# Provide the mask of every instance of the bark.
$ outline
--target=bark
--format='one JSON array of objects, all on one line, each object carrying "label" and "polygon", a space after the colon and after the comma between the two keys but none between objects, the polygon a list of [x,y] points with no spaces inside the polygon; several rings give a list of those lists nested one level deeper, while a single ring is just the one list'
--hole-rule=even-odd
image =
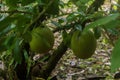
[{"label": "bark", "polygon": [[60,59],[66,51],[67,49],[67,47],[64,43],[63,41],[58,48],[57,47],[57,51],[56,49],[53,54],[49,60],[47,65],[43,67],[40,71],[40,77],[47,79],[51,73],[52,71],[55,67]]}]

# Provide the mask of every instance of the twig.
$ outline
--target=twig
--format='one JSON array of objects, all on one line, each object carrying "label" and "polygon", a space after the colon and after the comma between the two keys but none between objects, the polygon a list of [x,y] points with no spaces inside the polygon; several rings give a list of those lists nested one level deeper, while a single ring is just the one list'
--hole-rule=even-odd
[{"label": "twig", "polygon": [[28,29],[29,28],[33,26],[41,17],[46,11],[51,4],[52,4],[54,0],[51,0],[48,4],[42,11],[43,12],[39,13],[38,17],[27,26],[24,31],[23,34],[25,34]]}]

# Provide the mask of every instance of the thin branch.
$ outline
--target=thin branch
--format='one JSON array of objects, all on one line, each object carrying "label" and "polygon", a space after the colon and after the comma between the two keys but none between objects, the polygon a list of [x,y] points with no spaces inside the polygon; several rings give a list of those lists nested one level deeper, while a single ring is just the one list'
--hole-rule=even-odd
[{"label": "thin branch", "polygon": [[33,26],[42,16],[47,10],[49,6],[53,3],[54,0],[51,0],[48,4],[42,11],[43,12],[39,13],[38,17],[27,26],[24,31],[23,34],[25,34],[28,29],[29,28]]}]

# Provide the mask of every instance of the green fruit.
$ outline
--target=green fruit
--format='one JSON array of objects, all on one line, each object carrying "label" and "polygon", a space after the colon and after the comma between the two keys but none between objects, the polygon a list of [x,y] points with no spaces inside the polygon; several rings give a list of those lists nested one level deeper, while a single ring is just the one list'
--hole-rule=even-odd
[{"label": "green fruit", "polygon": [[93,33],[89,30],[90,31],[82,32],[82,33],[78,30],[74,32],[71,40],[71,48],[76,56],[82,59],[86,59],[91,57],[94,52],[96,48],[96,38],[95,38]]},{"label": "green fruit", "polygon": [[45,27],[44,28],[38,27],[34,29],[33,28],[32,35],[32,39],[29,44],[30,44],[30,48],[32,52],[33,51],[41,53],[45,53],[49,51],[51,49],[52,49],[54,42],[54,36],[52,32],[49,28]]}]

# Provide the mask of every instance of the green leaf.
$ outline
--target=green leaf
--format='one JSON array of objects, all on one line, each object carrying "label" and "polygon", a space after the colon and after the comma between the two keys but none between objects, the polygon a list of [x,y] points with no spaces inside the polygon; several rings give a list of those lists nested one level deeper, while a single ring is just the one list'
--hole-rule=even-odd
[{"label": "green leaf", "polygon": [[6,48],[4,44],[4,42],[6,38],[7,37],[4,37],[0,38],[0,52],[2,52],[6,50]]},{"label": "green leaf", "polygon": [[28,54],[26,50],[24,50],[24,54],[25,60],[27,64],[27,77],[29,75],[30,69],[32,64],[30,63],[32,62],[31,59]]},{"label": "green leaf", "polygon": [[116,14],[110,14],[110,15],[103,18],[97,20],[87,25],[84,30],[85,31],[91,28],[95,28],[93,27],[104,25],[110,22],[111,21],[115,20],[120,14],[118,13],[114,13]]},{"label": "green leaf", "polygon": [[111,59],[111,70],[112,72],[116,71],[116,69],[120,67],[120,38],[116,43],[114,48],[112,52]]},{"label": "green leaf", "polygon": [[5,45],[7,49],[12,49],[12,48],[14,44],[15,37],[14,34],[12,34],[8,36],[7,37],[4,43],[4,45]]},{"label": "green leaf", "polygon": [[13,18],[9,16],[7,17],[1,21],[0,22],[0,32],[4,30],[4,29],[10,25],[11,25],[11,24],[14,20],[14,18]]},{"label": "green leaf", "polygon": [[11,8],[16,8],[17,6],[18,0],[6,0],[6,4]]},{"label": "green leaf", "polygon": [[[59,12],[59,0],[54,0],[52,4],[49,6],[48,7],[47,12],[46,10],[47,15],[57,15]],[[42,0],[42,2],[44,5],[40,6],[43,8],[47,6],[45,5],[48,5],[51,0]]]},{"label": "green leaf", "polygon": [[68,34],[65,30],[62,32],[63,41],[65,45],[66,44],[68,46],[70,46],[71,36],[72,35]]},{"label": "green leaf", "polygon": [[21,4],[24,6],[34,2],[36,0],[22,0]]},{"label": "green leaf", "polygon": [[59,0],[54,0],[54,3],[53,1],[52,5],[49,6],[48,10],[49,14],[55,15],[59,13]]},{"label": "green leaf", "polygon": [[12,24],[11,26],[9,26],[2,31],[0,33],[0,37],[4,37],[6,33],[7,35],[11,30],[13,26]]},{"label": "green leaf", "polygon": [[66,19],[67,19],[68,22],[72,22],[76,20],[77,19],[77,15],[76,15],[73,13],[72,13],[68,15]]},{"label": "green leaf", "polygon": [[109,28],[107,29],[106,29],[108,33],[109,33],[114,36],[116,36],[116,37],[120,35],[120,33],[119,29],[115,28]]},{"label": "green leaf", "polygon": [[96,20],[104,17],[104,13],[101,11],[97,11],[99,12],[95,12],[94,14],[88,14],[86,18],[85,16],[85,20],[88,19],[92,19]]},{"label": "green leaf", "polygon": [[76,24],[75,27],[76,29],[82,31],[82,25],[78,24]]},{"label": "green leaf", "polygon": [[28,15],[22,15],[18,14],[14,16],[14,17],[16,21],[16,28],[17,32],[23,33],[24,28],[26,27],[29,22],[30,24],[30,19],[31,21],[30,17],[26,16]]},{"label": "green leaf", "polygon": [[16,21],[17,21],[17,24],[25,24],[26,23],[27,25],[27,21],[29,24],[30,18],[28,15],[22,15],[18,14],[14,16]]},{"label": "green leaf", "polygon": [[27,62],[29,57],[27,52],[28,51],[24,50],[24,55],[26,63]]},{"label": "green leaf", "polygon": [[15,61],[20,64],[22,60],[22,56],[20,44],[21,39],[19,39],[21,38],[17,39],[14,46],[13,55]]},{"label": "green leaf", "polygon": [[61,27],[61,24],[55,21],[51,21],[51,23],[55,25],[57,27]]},{"label": "green leaf", "polygon": [[67,22],[72,22],[78,20],[79,18],[83,18],[87,15],[83,12],[74,12],[72,13],[71,13],[67,16],[66,20],[67,18]]},{"label": "green leaf", "polygon": [[104,27],[108,28],[112,28],[119,27],[120,25],[120,20],[113,20],[115,21],[111,21],[103,26]]},{"label": "green leaf", "polygon": [[98,39],[101,37],[101,28],[100,27],[96,27],[94,28],[93,29],[95,38]]},{"label": "green leaf", "polygon": [[80,0],[81,2],[81,3],[85,4],[89,2],[91,0]]},{"label": "green leaf", "polygon": [[22,38],[23,38],[25,42],[30,42],[32,38],[31,32],[29,31],[28,31],[24,34],[23,34]]}]

